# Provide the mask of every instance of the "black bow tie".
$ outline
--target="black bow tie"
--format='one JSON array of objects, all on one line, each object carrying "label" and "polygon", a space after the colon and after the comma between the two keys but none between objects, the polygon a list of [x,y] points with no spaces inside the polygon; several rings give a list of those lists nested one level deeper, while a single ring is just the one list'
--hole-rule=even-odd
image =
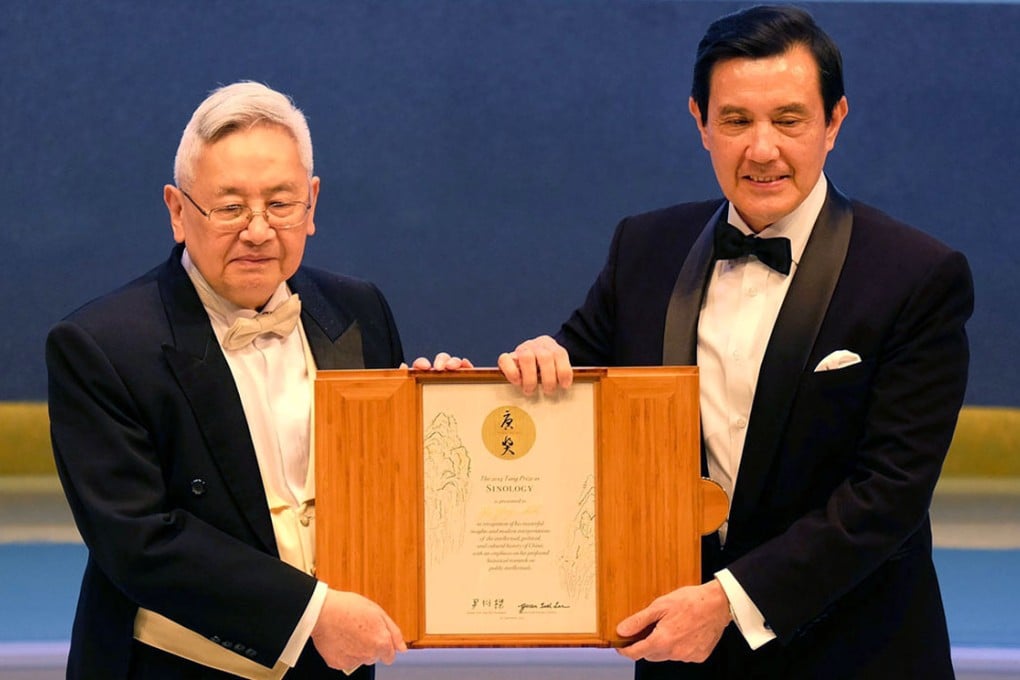
[{"label": "black bow tie", "polygon": [[715,255],[719,259],[732,259],[754,255],[763,263],[776,271],[785,275],[789,274],[792,260],[790,240],[784,237],[768,238],[759,238],[753,235],[746,235],[732,225],[720,222],[716,228],[714,238]]}]

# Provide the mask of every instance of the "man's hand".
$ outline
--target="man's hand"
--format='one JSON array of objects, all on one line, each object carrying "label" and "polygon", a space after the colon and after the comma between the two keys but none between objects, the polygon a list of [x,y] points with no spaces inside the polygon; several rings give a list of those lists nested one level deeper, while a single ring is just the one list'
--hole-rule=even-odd
[{"label": "man's hand", "polygon": [[439,352],[431,363],[426,357],[419,357],[415,359],[412,365],[413,370],[451,371],[461,369],[474,368],[473,363],[467,358],[456,357],[444,352]]},{"label": "man's hand", "polygon": [[329,589],[325,601],[311,636],[317,650],[330,667],[350,672],[361,665],[375,664],[378,660],[387,665],[392,663],[397,652],[403,652],[407,650],[401,631],[380,606],[357,593]]},{"label": "man's hand", "polygon": [[647,637],[619,650],[620,654],[634,660],[643,658],[652,661],[674,660],[692,662],[702,662],[706,660],[720,640],[724,630],[732,619],[727,598],[720,583],[714,579],[704,585],[683,587],[656,599],[647,607],[624,620],[617,627],[617,633],[624,637],[634,636],[650,626],[655,626]]},{"label": "man's hand", "polygon": [[510,383],[519,386],[526,395],[532,395],[540,380],[544,394],[553,394],[558,387],[565,389],[572,384],[573,372],[567,351],[550,336],[544,335],[523,342],[512,352],[501,354],[498,359],[498,366]]}]

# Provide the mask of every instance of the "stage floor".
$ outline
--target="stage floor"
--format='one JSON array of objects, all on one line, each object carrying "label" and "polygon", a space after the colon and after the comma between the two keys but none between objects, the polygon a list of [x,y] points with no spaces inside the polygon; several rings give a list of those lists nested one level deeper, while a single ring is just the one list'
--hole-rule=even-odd
[{"label": "stage floor", "polygon": [[[1020,679],[1020,589],[1014,576],[1020,573],[1020,480],[970,480],[945,479],[937,489],[932,509],[937,564],[945,601],[959,680]],[[48,680],[62,677],[68,634],[85,553],[58,485],[53,478],[0,478],[0,603],[0,680]],[[393,667],[379,667],[377,677],[381,680],[517,680],[525,673],[528,677],[567,680],[622,680],[631,677],[631,664],[611,650],[589,649],[417,650],[401,656]]]}]

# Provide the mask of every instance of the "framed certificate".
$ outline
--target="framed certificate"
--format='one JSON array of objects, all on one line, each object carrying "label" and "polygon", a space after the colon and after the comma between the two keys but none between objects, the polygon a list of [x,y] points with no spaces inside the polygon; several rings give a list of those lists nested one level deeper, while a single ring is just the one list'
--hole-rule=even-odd
[{"label": "framed certificate", "polygon": [[659,595],[682,585],[700,583],[700,535],[715,530],[724,518],[728,503],[720,487],[700,478],[697,372],[688,366],[631,369],[577,369],[574,386],[553,396],[523,395],[496,371],[484,369],[442,373],[392,371],[325,371],[317,374],[315,411],[317,574],[332,587],[359,592],[379,603],[394,618],[412,647],[471,646],[604,646],[626,644],[615,633],[615,624]]}]

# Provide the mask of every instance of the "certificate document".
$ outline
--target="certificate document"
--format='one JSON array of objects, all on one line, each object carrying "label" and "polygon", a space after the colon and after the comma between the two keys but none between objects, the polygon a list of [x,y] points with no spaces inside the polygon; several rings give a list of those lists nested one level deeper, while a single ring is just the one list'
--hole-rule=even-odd
[{"label": "certificate document", "polygon": [[424,489],[425,634],[432,635],[457,634],[597,634],[598,626],[597,591],[594,382],[577,382],[572,389],[552,397],[537,394],[526,398],[519,389],[505,382],[435,382],[422,385]]},{"label": "certificate document", "polygon": [[725,518],[729,502],[719,486],[700,477],[697,368],[673,367],[576,368],[571,390],[525,396],[493,368],[444,373],[391,370],[319,371],[315,381],[315,450],[317,576],[334,588],[361,593],[388,611],[411,647],[620,646],[634,642],[615,633],[617,623],[680,585],[700,583],[701,536],[716,530]]}]

